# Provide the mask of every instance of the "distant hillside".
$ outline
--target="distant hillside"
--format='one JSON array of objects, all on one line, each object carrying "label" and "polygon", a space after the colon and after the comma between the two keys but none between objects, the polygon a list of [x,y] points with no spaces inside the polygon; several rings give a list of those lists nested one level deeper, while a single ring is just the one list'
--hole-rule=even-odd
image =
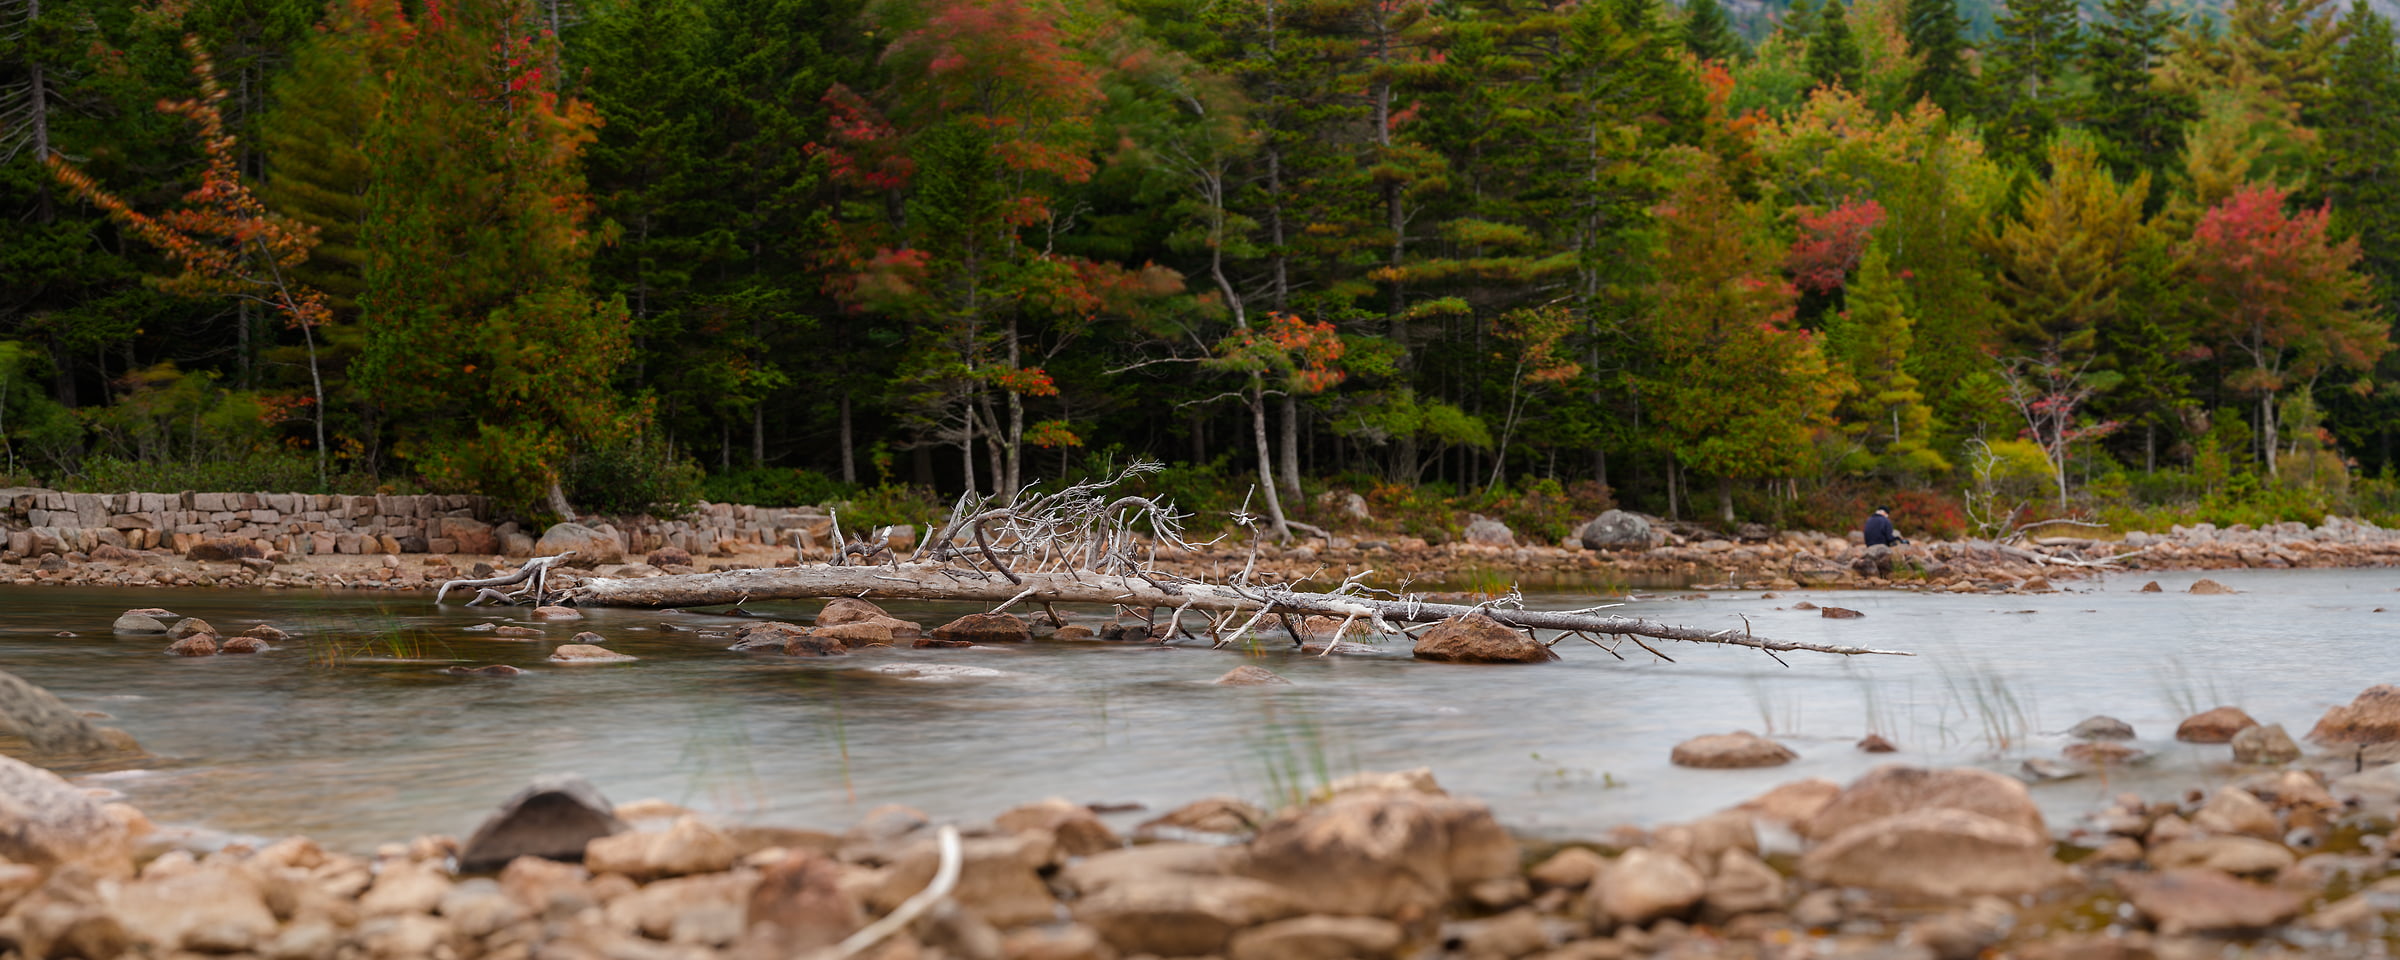
[{"label": "distant hillside", "polygon": [[[1789,0],[1721,0],[1730,17],[1744,36],[1755,42],[1771,33],[1777,20],[1789,6]],[[1959,0],[1960,10],[1978,36],[1987,35],[2006,4],[2000,0]],[[2170,5],[2189,14],[2212,17],[2220,16],[2231,0],[2168,0]],[[2369,0],[2370,6],[2385,17],[2400,21],[2400,0]],[[2097,14],[2101,4],[2095,0],[2084,0],[2087,18]],[[2350,0],[2336,0],[2336,11],[2347,11]]]}]

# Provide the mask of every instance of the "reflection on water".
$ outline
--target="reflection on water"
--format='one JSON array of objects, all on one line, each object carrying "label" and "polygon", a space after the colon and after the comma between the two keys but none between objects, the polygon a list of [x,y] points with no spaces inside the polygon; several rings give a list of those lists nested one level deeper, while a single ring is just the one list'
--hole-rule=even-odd
[{"label": "reflection on water", "polygon": [[[582,773],[618,802],[653,796],[748,820],[837,829],[876,803],[905,803],[947,817],[978,818],[1042,797],[1165,805],[1227,791],[1270,802],[1356,770],[1430,765],[1448,787],[1492,801],[1509,824],[1553,836],[1689,817],[1805,775],[1846,780],[1879,761],[1981,762],[2001,770],[2059,749],[2065,728],[2095,712],[2130,721],[2160,758],[2145,768],[2036,788],[2055,815],[2078,812],[2118,790],[2175,790],[2226,753],[2168,740],[2182,715],[2226,702],[2301,734],[2320,712],[2379,680],[2398,603],[2391,574],[2367,571],[2214,572],[2242,595],[2198,598],[2175,593],[2197,575],[2158,576],[2169,594],[2135,594],[2144,576],[2079,585],[2079,592],[2020,597],[1848,593],[1633,602],[1621,612],[1705,626],[1753,623],[1761,636],[1914,650],[1917,658],[1768,657],[1733,649],[1666,648],[1679,664],[1617,659],[1590,645],[1560,646],[1565,662],[1532,668],[1415,664],[1396,643],[1387,656],[1310,658],[1270,641],[1242,651],[1052,643],[993,650],[879,650],[824,660],[729,654],[721,640],[658,629],[732,623],[700,614],[597,610],[526,642],[461,629],[518,616],[385,596],[0,587],[0,664],[84,709],[106,712],[157,756],[137,768],[78,772],[85,783],[121,790],[156,819],[268,836],[299,832],[351,849],[425,832],[465,833],[488,807],[540,773]],[[114,615],[144,605],[206,618],[227,634],[264,619],[296,634],[266,655],[186,659],[163,655],[164,639],[111,636]],[[1668,748],[1685,737],[1742,728],[1771,732],[1801,753],[1794,765],[1763,771],[1685,771],[1667,765]],[[615,665],[552,666],[547,650],[588,628],[641,661]],[[1002,672],[988,680],[914,681],[865,669],[893,663],[973,664]],[[1292,686],[1214,688],[1208,681],[1244,661],[1278,671]],[[447,677],[442,665],[508,663],[530,671],[518,679]],[[1828,620],[1786,607],[1801,598],[1864,610],[1863,620]],[[1850,746],[1868,731],[1894,739],[1902,753],[1870,758]],[[932,625],[967,608],[896,604],[894,612]],[[1596,602],[1591,593],[1537,593],[1538,605],[1566,608]],[[752,610],[797,618],[814,603]]]}]

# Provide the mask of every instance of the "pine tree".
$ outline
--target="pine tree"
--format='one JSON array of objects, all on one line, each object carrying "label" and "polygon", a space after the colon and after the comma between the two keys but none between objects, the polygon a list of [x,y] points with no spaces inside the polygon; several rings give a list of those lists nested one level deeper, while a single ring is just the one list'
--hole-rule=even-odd
[{"label": "pine tree", "polygon": [[1841,364],[1859,389],[1843,403],[1850,427],[1882,469],[1917,476],[1947,471],[1950,465],[1930,446],[1932,417],[1916,378],[1908,370],[1914,323],[1907,310],[1900,280],[1890,268],[1888,253],[1879,245],[1870,245],[1848,287],[1845,310],[1833,318],[1826,331],[1826,352]]},{"label": "pine tree", "polygon": [[1955,0],[1905,0],[1903,30],[1911,54],[1919,63],[1909,78],[1905,93],[1910,102],[1929,100],[1954,116],[1971,109],[1974,79],[1967,69],[1965,26]]},{"label": "pine tree", "polygon": [[1702,61],[1730,62],[1747,54],[1746,44],[1733,27],[1719,0],[1689,0],[1681,30],[1685,48]]},{"label": "pine tree", "polygon": [[1845,4],[1840,0],[1828,0],[1818,16],[1816,32],[1810,36],[1806,64],[1811,77],[1821,86],[1836,86],[1856,92],[1864,69],[1864,57],[1857,38],[1848,25]]},{"label": "pine tree", "polygon": [[2095,355],[2099,330],[2120,315],[2120,294],[2130,281],[2126,263],[2146,231],[2141,216],[2150,185],[2146,173],[2121,186],[2100,163],[2092,146],[2078,137],[2062,137],[2049,151],[2050,178],[2027,193],[2020,214],[2003,222],[1985,244],[1995,266],[1999,297],[2008,310],[1998,330],[2005,355],[2048,358],[2075,366]]},{"label": "pine tree", "polygon": [[2102,156],[2120,178],[2143,173],[2162,177],[2182,152],[2185,127],[2199,117],[2197,101],[2186,92],[2165,89],[2153,80],[2154,69],[2165,59],[2165,42],[2184,19],[2154,0],[2106,0],[2103,7],[2107,19],[2092,24],[2083,60],[2092,81],[2091,101],[2085,112],[2087,126],[2102,139]]},{"label": "pine tree", "polygon": [[299,279],[326,293],[338,319],[350,319],[364,285],[365,252],[358,243],[371,165],[365,149],[369,128],[384,104],[384,73],[395,64],[399,50],[395,31],[402,20],[396,0],[356,0],[331,4],[323,28],[294,51],[293,60],[273,84],[274,106],[262,120],[260,132],[268,173],[261,197],[278,211],[316,228],[321,242],[308,262],[300,267]]},{"label": "pine tree", "polygon": [[[1777,25],[1777,32],[1793,38],[1805,40],[1815,37],[1819,30],[1819,8],[1808,0],[1792,0]],[[1825,0],[1827,4],[1839,0]]]},{"label": "pine tree", "polygon": [[2400,55],[2392,23],[2372,10],[2364,0],[2357,0],[2344,24],[2347,40],[2333,63],[2322,128],[2325,163],[2318,183],[2333,207],[2333,226],[2338,236],[2358,238],[2361,269],[2375,281],[2378,301],[2389,309],[2400,302]]},{"label": "pine tree", "polygon": [[1987,138],[1997,154],[2030,159],[2050,138],[2061,122],[2063,95],[2082,44],[2079,3],[2075,0],[2014,0],[1999,19],[1996,38],[1989,48],[1982,96],[1989,112]]},{"label": "pine tree", "polygon": [[368,342],[352,373],[377,404],[398,453],[438,488],[478,490],[526,508],[545,500],[556,514],[572,515],[559,484],[568,454],[617,433],[623,411],[609,382],[628,351],[623,303],[597,300],[588,291],[588,261],[597,238],[585,229],[585,182],[577,159],[598,119],[587,105],[556,94],[554,43],[528,0],[466,0],[430,8],[412,23],[407,47],[390,76],[389,97],[367,140],[374,165],[362,238],[368,257],[360,306]]}]

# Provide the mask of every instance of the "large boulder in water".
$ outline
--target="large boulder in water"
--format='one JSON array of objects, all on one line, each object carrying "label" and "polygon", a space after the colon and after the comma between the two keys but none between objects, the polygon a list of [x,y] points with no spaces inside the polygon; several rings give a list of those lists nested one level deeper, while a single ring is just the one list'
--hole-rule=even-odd
[{"label": "large boulder in water", "polygon": [[624,558],[623,546],[613,534],[572,522],[562,522],[546,530],[535,544],[534,556],[551,556],[573,551],[574,556],[567,562],[571,565],[585,567],[621,563]]},{"label": "large boulder in water", "polygon": [[1549,647],[1481,613],[1472,613],[1442,621],[1417,639],[1413,652],[1417,659],[1444,662],[1469,663],[1534,663],[1560,659]]},{"label": "large boulder in water", "polygon": [[130,736],[120,730],[96,726],[45,690],[6,672],[0,672],[0,733],[23,739],[33,758],[81,758],[138,752],[139,748]]},{"label": "large boulder in water", "polygon": [[1638,514],[1612,509],[1601,514],[1583,526],[1577,536],[1586,549],[1596,550],[1617,549],[1647,549],[1652,543],[1652,526],[1648,519]]},{"label": "large boulder in water", "polygon": [[590,841],[624,831],[628,827],[613,814],[613,807],[594,785],[583,778],[571,775],[536,778],[529,786],[509,798],[476,829],[459,853],[459,868],[466,872],[495,871],[520,855],[571,862],[580,862]]},{"label": "large boulder in water", "polygon": [[2400,740],[2400,687],[2382,683],[2363,691],[2350,704],[2329,709],[2307,735],[2306,739],[2321,744],[2375,744]]}]

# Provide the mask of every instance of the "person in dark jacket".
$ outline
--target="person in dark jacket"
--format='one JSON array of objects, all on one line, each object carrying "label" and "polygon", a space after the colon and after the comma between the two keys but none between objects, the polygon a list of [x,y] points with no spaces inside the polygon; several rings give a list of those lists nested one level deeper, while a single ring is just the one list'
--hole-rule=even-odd
[{"label": "person in dark jacket", "polygon": [[1886,546],[1894,546],[1906,543],[1905,539],[1898,536],[1888,513],[1888,507],[1877,506],[1866,521],[1864,527],[1864,544],[1869,547],[1881,545]]}]

